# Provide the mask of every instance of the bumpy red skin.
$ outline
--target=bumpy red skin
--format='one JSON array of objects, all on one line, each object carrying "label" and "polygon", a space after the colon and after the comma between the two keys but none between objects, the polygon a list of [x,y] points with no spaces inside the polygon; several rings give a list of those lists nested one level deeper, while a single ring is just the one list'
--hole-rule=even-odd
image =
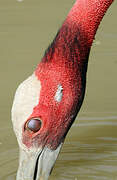
[{"label": "bumpy red skin", "polygon": [[[38,106],[34,107],[32,115],[28,119],[35,117],[39,117],[42,121],[42,128],[36,133],[31,133],[25,129],[25,124],[23,130],[23,143],[29,148],[34,145],[41,146],[47,146],[52,149],[56,149],[62,140],[63,141],[77,114],[82,104],[85,92],[86,76],[88,59],[91,46],[97,29],[106,11],[113,1],[114,0],[77,0],[75,4],[71,10],[62,26],[55,39],[51,45],[46,52],[41,62],[36,69],[35,74],[41,82],[41,91]],[[63,96],[61,102],[57,102],[54,97],[57,90],[58,85],[61,85],[63,88]]]}]

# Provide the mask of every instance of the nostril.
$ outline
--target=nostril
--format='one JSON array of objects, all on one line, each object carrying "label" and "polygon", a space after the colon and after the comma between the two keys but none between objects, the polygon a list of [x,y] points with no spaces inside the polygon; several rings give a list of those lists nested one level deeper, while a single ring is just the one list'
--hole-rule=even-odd
[{"label": "nostril", "polygon": [[40,130],[42,125],[42,121],[41,120],[37,118],[32,118],[34,119],[30,119],[26,124],[26,129],[34,132],[34,133],[39,131]]}]

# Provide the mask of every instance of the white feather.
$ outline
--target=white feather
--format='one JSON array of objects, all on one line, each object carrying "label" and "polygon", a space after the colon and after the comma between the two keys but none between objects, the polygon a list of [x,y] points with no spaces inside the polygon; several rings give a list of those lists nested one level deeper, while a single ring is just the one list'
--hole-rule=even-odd
[{"label": "white feather", "polygon": [[40,92],[41,88],[41,83],[34,74],[32,75],[22,83],[21,83],[16,91],[12,108],[12,117],[13,127],[17,137],[18,141],[20,145],[22,136],[22,128],[25,122],[32,113],[33,112],[33,108],[39,103]]},{"label": "white feather", "polygon": [[63,94],[63,87],[60,85],[58,85],[58,88],[56,92],[55,97],[54,97],[57,102],[61,102]]}]

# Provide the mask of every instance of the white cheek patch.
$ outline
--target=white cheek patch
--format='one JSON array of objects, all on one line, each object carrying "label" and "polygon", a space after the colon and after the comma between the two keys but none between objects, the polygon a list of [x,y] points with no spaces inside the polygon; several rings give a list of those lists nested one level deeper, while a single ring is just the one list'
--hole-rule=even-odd
[{"label": "white cheek patch", "polygon": [[58,85],[58,88],[54,98],[56,100],[54,101],[61,102],[63,94],[63,87],[60,85]]},{"label": "white cheek patch", "polygon": [[40,96],[41,87],[41,83],[34,74],[31,76],[22,83],[19,86],[16,92],[12,108],[12,117],[13,127],[17,137],[19,143],[21,146],[22,132],[22,128],[24,124],[28,117],[32,114],[33,110],[34,107],[38,105]]}]

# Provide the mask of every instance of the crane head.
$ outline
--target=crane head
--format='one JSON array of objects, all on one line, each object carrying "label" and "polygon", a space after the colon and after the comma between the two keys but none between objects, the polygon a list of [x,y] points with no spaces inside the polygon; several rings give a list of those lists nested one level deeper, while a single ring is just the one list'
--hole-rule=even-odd
[{"label": "crane head", "polygon": [[[17,175],[17,180],[47,180],[51,172],[67,133],[72,123],[75,118],[80,107],[83,95],[81,93],[81,80],[80,76],[75,77],[73,76],[77,76],[69,68],[63,67],[56,66],[48,65],[48,69],[46,64],[41,63],[33,75],[31,75],[28,79],[21,83],[16,92],[13,104],[12,111],[12,117],[13,127],[18,141],[20,154],[19,167]],[[79,83],[77,82],[79,78]]]}]

